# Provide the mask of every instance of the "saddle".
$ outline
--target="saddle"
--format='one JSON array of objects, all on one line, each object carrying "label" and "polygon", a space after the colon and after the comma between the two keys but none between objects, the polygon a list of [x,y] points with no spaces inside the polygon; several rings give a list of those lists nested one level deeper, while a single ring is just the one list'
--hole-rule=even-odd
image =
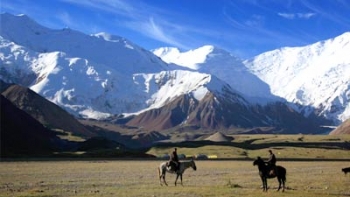
[{"label": "saddle", "polygon": [[178,170],[180,162],[178,162],[178,164],[174,161],[168,161],[167,164],[166,164],[169,171],[173,171],[176,172]]},{"label": "saddle", "polygon": [[273,166],[269,165],[268,168],[268,176],[273,177],[277,175],[276,172],[276,166]]}]

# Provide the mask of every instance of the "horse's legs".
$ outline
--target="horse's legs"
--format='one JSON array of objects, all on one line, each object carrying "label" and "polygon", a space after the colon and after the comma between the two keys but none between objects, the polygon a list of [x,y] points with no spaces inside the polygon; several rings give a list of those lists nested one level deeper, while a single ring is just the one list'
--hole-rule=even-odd
[{"label": "horse's legs", "polygon": [[168,185],[165,179],[165,173],[163,176],[163,182],[164,182],[167,187]]},{"label": "horse's legs", "polygon": [[181,185],[183,186],[182,179],[182,174],[180,174]]},{"label": "horse's legs", "polygon": [[267,191],[267,179],[265,177],[261,177],[262,182],[263,186],[263,191]]},{"label": "horse's legs", "polygon": [[279,185],[278,189],[277,190],[278,192],[281,188],[282,180],[279,176],[277,179],[278,179]]},{"label": "horse's legs", "polygon": [[267,178],[264,178],[265,184],[265,190],[267,193],[268,187],[267,182]]},{"label": "horse's legs", "polygon": [[178,173],[175,180],[175,186],[176,186],[179,175]]},{"label": "horse's legs", "polygon": [[159,166],[158,168],[159,182],[162,187],[162,181],[161,183],[162,175],[164,174],[161,174]]},{"label": "horse's legs", "polygon": [[167,187],[168,185],[165,178],[166,173],[166,169],[164,167],[162,170],[162,175],[160,176],[164,179],[163,180],[164,183]]}]

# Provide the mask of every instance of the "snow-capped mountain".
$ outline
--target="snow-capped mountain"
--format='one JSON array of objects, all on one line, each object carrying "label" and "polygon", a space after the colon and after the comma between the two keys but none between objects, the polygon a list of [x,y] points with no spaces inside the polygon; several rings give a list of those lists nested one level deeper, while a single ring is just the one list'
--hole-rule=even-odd
[{"label": "snow-capped mountain", "polygon": [[308,116],[314,114],[334,120],[336,124],[350,117],[350,33],[345,33],[339,37],[307,46],[291,48],[284,48],[264,53],[249,60],[242,61],[231,54],[225,51],[212,46],[206,46],[193,50],[182,52],[175,48],[166,47],[153,50],[153,53],[166,62],[176,64],[191,69],[215,75],[229,84],[235,89],[250,97],[250,101],[262,103],[261,102],[281,101],[282,98],[287,100],[294,108]]},{"label": "snow-capped mountain", "polygon": [[[208,65],[197,63],[199,59],[194,59],[191,68],[182,68],[176,65],[169,65],[150,52],[121,37],[106,34],[86,35],[80,32],[68,29],[54,30],[43,27],[25,15],[17,16],[2,14],[0,18],[1,25],[0,38],[0,79],[28,87],[78,117],[114,120],[115,117],[123,117],[127,125],[145,128],[161,130],[183,125],[208,128],[223,128],[240,127],[249,128],[260,126],[278,128],[278,132],[285,128],[292,132],[303,132],[312,133],[317,132],[317,123],[305,117],[282,102],[261,105],[251,102],[251,97],[259,97],[266,96],[275,99],[269,93],[269,87],[248,71],[240,61],[225,51],[209,46],[202,47],[201,54],[207,54],[204,60]],[[223,79],[231,79],[228,85]],[[260,86],[257,89],[251,86]]]},{"label": "snow-capped mountain", "polygon": [[194,99],[201,100],[207,92],[218,92],[226,84],[217,80],[212,80],[212,76],[207,74],[183,70],[170,70],[168,65],[152,53],[120,37],[102,33],[90,36],[70,29],[54,30],[43,27],[25,15],[15,16],[8,14],[1,14],[1,25],[2,29],[0,37],[1,60],[1,79],[27,86],[51,101],[63,107],[73,114],[89,118],[105,118],[113,114],[133,114],[154,108],[158,108],[184,94],[191,94]]},{"label": "snow-capped mountain", "polygon": [[[326,40],[302,47],[288,47],[275,50],[264,53],[244,62],[245,65],[256,75],[270,86],[272,93],[284,98],[290,102],[298,104],[300,110],[306,114],[315,113],[336,121],[341,122],[350,117],[350,31],[332,39]],[[310,111],[310,106],[316,109]]]},{"label": "snow-capped mountain", "polygon": [[149,106],[145,101],[152,98],[153,92],[148,89],[140,90],[140,87],[134,79],[139,77],[132,75],[139,73],[156,73],[167,70],[167,64],[160,60],[150,52],[145,50],[122,38],[115,36],[109,36],[104,33],[89,36],[70,29],[52,30],[41,26],[26,16],[15,16],[8,14],[1,14],[1,54],[0,63],[2,67],[1,79],[27,86],[51,101],[67,109],[74,114],[92,118],[103,118],[113,114],[128,112],[135,112]]},{"label": "snow-capped mountain", "polygon": [[194,50],[184,52],[180,52],[177,48],[165,47],[153,50],[154,54],[160,57],[163,61],[201,72],[212,74],[216,76],[227,83],[232,87],[250,98],[248,99],[251,101],[262,103],[269,101],[280,101],[283,100],[271,94],[269,86],[264,82],[248,70],[239,58],[236,57],[226,51],[210,45],[207,45]]}]

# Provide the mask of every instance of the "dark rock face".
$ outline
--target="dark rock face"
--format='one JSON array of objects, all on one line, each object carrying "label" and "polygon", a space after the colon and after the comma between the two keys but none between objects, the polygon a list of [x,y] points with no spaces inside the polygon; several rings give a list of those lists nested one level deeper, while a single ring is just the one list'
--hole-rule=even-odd
[{"label": "dark rock face", "polygon": [[126,124],[130,126],[138,127],[150,130],[163,130],[178,126],[192,126],[207,129],[219,129],[242,128],[267,127],[274,127],[279,128],[277,132],[290,133],[312,133],[317,132],[318,127],[315,121],[308,119],[285,104],[280,102],[273,103],[263,106],[257,105],[253,106],[246,103],[243,98],[238,95],[231,92],[227,92],[218,97],[212,93],[208,93],[201,101],[197,101],[193,97],[186,95],[181,96],[161,108],[149,110],[134,117]]}]

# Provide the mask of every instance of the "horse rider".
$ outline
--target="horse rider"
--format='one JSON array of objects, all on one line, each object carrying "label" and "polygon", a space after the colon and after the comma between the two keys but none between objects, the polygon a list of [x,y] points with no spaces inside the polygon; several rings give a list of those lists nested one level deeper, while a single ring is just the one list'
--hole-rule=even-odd
[{"label": "horse rider", "polygon": [[270,169],[269,175],[271,175],[271,176],[275,174],[274,172],[275,170],[274,171],[276,164],[276,159],[275,155],[272,151],[272,150],[267,151],[269,152],[269,159],[266,161],[267,165]]},{"label": "horse rider", "polygon": [[177,153],[177,148],[174,148],[173,152],[171,153],[169,163],[168,161],[168,166],[174,164],[173,167],[174,165],[174,171],[177,171],[179,167],[179,161]]}]

